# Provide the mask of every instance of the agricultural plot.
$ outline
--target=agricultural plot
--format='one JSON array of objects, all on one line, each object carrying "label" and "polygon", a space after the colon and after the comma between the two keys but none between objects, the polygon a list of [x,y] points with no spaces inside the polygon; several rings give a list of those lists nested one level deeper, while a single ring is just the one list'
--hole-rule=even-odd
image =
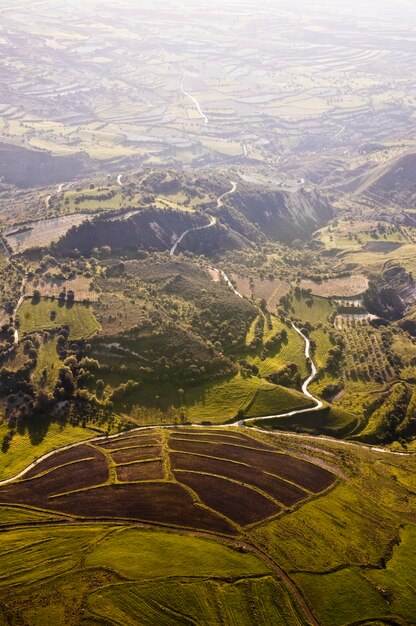
[{"label": "agricultural plot", "polygon": [[[178,624],[177,615],[205,626],[218,622],[219,615],[225,615],[229,622],[248,626],[258,619],[271,620],[278,626],[306,626],[306,621],[292,595],[267,564],[252,553],[240,551],[211,539],[164,532],[160,530],[93,524],[72,525],[64,529],[61,523],[42,528],[10,529],[4,532],[0,560],[2,571],[7,572],[0,582],[0,606],[5,606],[10,619],[32,624],[45,623],[45,616],[57,624],[75,624],[80,618],[94,622],[109,619],[117,626],[134,626],[138,615],[143,625],[160,624]],[[37,521],[34,514],[25,510],[29,520]],[[15,583],[19,583],[19,594],[15,592]],[[22,559],[26,565],[22,571]]]},{"label": "agricultural plot", "polygon": [[295,318],[300,320],[303,322],[309,322],[313,324],[323,323],[327,322],[328,318],[333,311],[333,307],[331,305],[326,299],[315,296],[308,298],[301,296],[297,297],[295,294],[291,302],[290,313],[294,315]]},{"label": "agricultural plot", "polygon": [[361,274],[358,274],[343,278],[337,278],[324,280],[319,283],[311,280],[302,280],[300,284],[300,288],[306,290],[311,290],[312,294],[315,295],[328,298],[332,297],[351,298],[361,295],[368,287],[368,278]]},{"label": "agricultural plot", "polygon": [[[331,472],[305,460],[283,453],[246,435],[232,434],[202,430],[187,430],[172,432],[167,439],[154,431],[141,435],[133,434],[85,444],[61,451],[38,463],[17,482],[0,488],[0,503],[35,506],[48,511],[91,518],[118,518],[154,522],[182,527],[191,527],[234,536],[240,527],[256,523],[323,491],[333,484],[336,477]],[[188,487],[198,496],[191,499]]]},{"label": "agricultural plot", "polygon": [[57,298],[63,290],[67,293],[71,290],[74,294],[74,301],[79,302],[85,301],[96,302],[99,296],[93,288],[91,279],[84,276],[78,276],[70,280],[36,279],[27,283],[25,289],[27,295],[32,296],[35,290],[39,292],[42,297]]},{"label": "agricultural plot", "polygon": [[368,323],[354,323],[353,325],[343,326],[343,334],[345,342],[345,372],[348,379],[352,381],[372,381],[376,380],[380,383],[391,380],[396,374],[394,367],[388,360],[385,349],[381,341],[380,332],[372,328]]},{"label": "agricultural plot", "polygon": [[267,304],[267,310],[272,314],[276,312],[276,307],[279,303],[281,297],[287,294],[290,290],[290,283],[284,280],[278,279],[265,279],[244,277],[234,273],[230,275],[233,282],[236,286],[237,291],[250,300],[265,300]]},{"label": "agricultural plot", "polygon": [[70,228],[79,225],[85,221],[86,215],[72,215],[44,220],[11,227],[4,231],[4,237],[14,253],[23,252],[31,248],[40,247],[47,247],[56,242],[67,233]]},{"label": "agricultural plot", "polygon": [[141,623],[147,626],[155,624],[178,624],[177,619],[171,614],[184,616],[192,623],[197,623],[201,626],[208,626],[219,623],[222,619],[228,624],[248,625],[255,623],[267,623],[271,620],[275,626],[286,626],[293,623],[299,626],[306,624],[281,583],[271,576],[263,576],[255,579],[244,578],[234,582],[225,582],[221,580],[209,581],[181,578],[179,582],[166,581],[162,586],[158,583],[117,585],[94,594],[89,598],[88,607],[96,616],[104,618],[111,614],[113,622],[119,626],[134,626],[138,623],[133,616],[140,615]]},{"label": "agricultural plot", "polygon": [[[48,424],[39,419],[36,428],[27,429],[23,432],[16,432],[12,439],[6,454],[2,453],[0,456],[0,479],[8,479],[25,469],[28,465],[41,456],[58,448],[91,438],[96,437],[98,433],[89,429],[76,426],[69,426],[63,427],[56,423]],[[0,438],[3,439],[7,432],[6,424],[0,424]]]},{"label": "agricultural plot", "polygon": [[38,303],[31,300],[25,300],[19,309],[18,314],[18,318],[20,325],[20,331],[23,333],[30,333],[36,331],[53,329],[68,325],[70,329],[70,338],[75,340],[90,337],[100,329],[100,325],[95,318],[91,310],[88,306],[79,303],[69,304],[66,303],[62,304],[43,297]]}]

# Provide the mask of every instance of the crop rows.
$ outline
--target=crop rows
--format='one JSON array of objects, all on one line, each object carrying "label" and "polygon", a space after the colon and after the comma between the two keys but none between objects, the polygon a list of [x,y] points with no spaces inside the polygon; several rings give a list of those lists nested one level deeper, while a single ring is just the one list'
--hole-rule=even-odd
[{"label": "crop rows", "polygon": [[345,362],[345,366],[346,374],[348,378],[355,381],[360,380],[375,380],[379,382],[388,381],[395,375],[386,357],[385,350],[382,344],[378,333],[367,324],[356,324],[344,327],[345,353],[346,357]]},{"label": "crop rows", "polygon": [[40,462],[19,481],[0,488],[0,503],[29,505],[74,516],[90,518],[120,518],[204,530],[231,535],[237,532],[237,527],[260,522],[279,513],[282,509],[296,505],[329,487],[336,480],[332,473],[308,461],[280,452],[246,435],[203,429],[196,431],[186,429],[161,436],[155,431],[142,435],[132,434],[97,443],[84,444],[59,452]]}]

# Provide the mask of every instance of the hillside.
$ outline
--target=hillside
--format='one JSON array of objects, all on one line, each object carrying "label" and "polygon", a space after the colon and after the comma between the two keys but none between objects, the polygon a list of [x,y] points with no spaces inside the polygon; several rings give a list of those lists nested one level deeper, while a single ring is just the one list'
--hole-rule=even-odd
[{"label": "hillside", "polygon": [[92,169],[90,161],[87,156],[80,153],[68,156],[61,156],[53,155],[45,151],[27,149],[22,147],[4,143],[0,143],[0,171],[3,182],[23,188],[29,188],[35,186],[42,186],[69,181],[82,176]]},{"label": "hillside", "polygon": [[354,192],[355,196],[361,196],[379,204],[386,205],[391,205],[405,208],[414,206],[416,199],[416,152],[411,152],[405,154],[374,169],[371,173],[367,173],[358,184]]},{"label": "hillside", "polygon": [[[235,207],[244,217],[247,222],[256,227],[272,241],[289,242],[297,238],[306,239],[316,230],[326,224],[334,214],[329,201],[316,190],[299,189],[295,191],[276,191],[258,188],[243,183],[238,185],[238,189],[232,200]],[[222,214],[227,220],[227,209],[223,209]]]}]

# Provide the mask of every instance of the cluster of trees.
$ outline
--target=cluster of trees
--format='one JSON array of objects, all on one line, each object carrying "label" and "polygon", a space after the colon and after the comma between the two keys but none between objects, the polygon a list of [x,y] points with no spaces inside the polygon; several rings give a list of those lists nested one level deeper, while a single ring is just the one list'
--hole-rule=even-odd
[{"label": "cluster of trees", "polygon": [[288,363],[282,368],[276,372],[270,375],[267,379],[274,384],[280,385],[286,387],[297,389],[301,389],[302,383],[302,378],[298,370],[298,366],[294,363]]}]

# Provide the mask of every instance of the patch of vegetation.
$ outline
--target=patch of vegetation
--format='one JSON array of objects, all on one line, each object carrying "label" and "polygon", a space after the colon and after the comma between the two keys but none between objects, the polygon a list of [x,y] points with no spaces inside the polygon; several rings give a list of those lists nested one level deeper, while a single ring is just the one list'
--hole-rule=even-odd
[{"label": "patch of vegetation", "polygon": [[38,301],[34,300],[25,300],[19,309],[19,328],[21,333],[31,333],[35,331],[46,330],[68,326],[70,329],[70,338],[74,340],[86,338],[90,337],[99,330],[100,326],[89,307],[78,303],[69,303],[50,299],[42,298]]}]

